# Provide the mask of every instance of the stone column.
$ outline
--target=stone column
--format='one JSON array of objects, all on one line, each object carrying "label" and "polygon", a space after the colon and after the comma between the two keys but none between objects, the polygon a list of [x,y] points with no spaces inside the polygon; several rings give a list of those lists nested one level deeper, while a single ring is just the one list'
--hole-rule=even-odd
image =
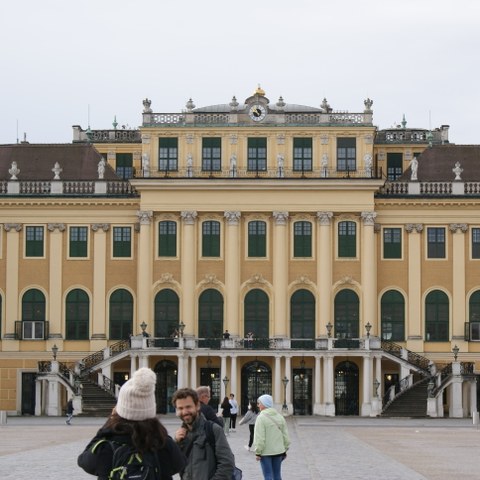
[{"label": "stone column", "polygon": [[317,230],[318,234],[317,251],[317,275],[318,297],[317,308],[316,337],[326,334],[326,326],[330,321],[333,326],[334,322],[331,313],[332,297],[331,293],[332,287],[332,265],[334,257],[334,253],[332,249],[332,221],[333,212],[317,212],[318,227]]},{"label": "stone column", "polygon": [[273,328],[273,337],[286,338],[288,329],[287,323],[288,299],[287,291],[288,285],[288,261],[289,257],[287,244],[288,224],[288,212],[273,212],[274,221],[273,240],[273,269],[274,297]]},{"label": "stone column", "polygon": [[361,416],[369,416],[371,412],[371,394],[373,385],[372,376],[372,360],[368,354],[363,357],[363,366],[362,389],[363,399],[361,407]]},{"label": "stone column", "polygon": [[222,354],[220,358],[221,358],[221,364],[220,381],[220,385],[221,391],[220,400],[221,402],[226,395],[226,390],[225,386],[223,382],[224,377],[227,375],[227,368],[226,355]]},{"label": "stone column", "polygon": [[[17,223],[5,223],[3,229],[7,232],[6,237],[6,272],[8,272],[8,287],[5,293],[5,327],[4,340],[15,340],[15,321],[22,319],[18,309],[19,305],[19,288],[18,284],[19,276],[19,259],[23,257],[20,251],[20,237],[19,233],[22,229],[24,225]],[[8,349],[8,343],[3,341],[3,349]]]},{"label": "stone column", "polygon": [[407,349],[414,351],[423,351],[423,335],[422,328],[422,324],[420,312],[422,312],[421,297],[421,265],[422,261],[421,256],[421,233],[423,230],[423,224],[405,224],[405,230],[408,234],[408,299],[407,304],[408,311],[406,321],[407,333]]},{"label": "stone column", "polygon": [[322,396],[321,382],[322,378],[321,373],[321,359],[319,355],[315,355],[314,379],[314,398],[313,413],[317,415],[322,414],[321,410]]},{"label": "stone column", "polygon": [[291,393],[293,388],[293,383],[291,363],[291,358],[288,354],[285,358],[285,375],[289,380],[289,382],[286,389],[286,401],[288,408],[289,413],[292,414],[293,412],[292,397]]},{"label": "stone column", "polygon": [[107,233],[110,228],[110,224],[92,224],[91,228],[94,233],[93,264],[93,294],[92,317],[91,350],[96,351],[100,350],[106,346],[108,322],[106,315],[106,270],[107,252],[111,251],[107,247]]},{"label": "stone column", "polygon": [[49,281],[49,288],[50,296],[48,317],[50,322],[50,333],[49,338],[56,339],[65,338],[64,326],[62,324],[62,301],[63,293],[62,282],[63,244],[63,233],[66,229],[65,223],[48,223],[47,228],[50,233],[50,238],[49,267],[50,272]]},{"label": "stone column", "polygon": [[236,397],[237,395],[238,397],[237,382],[237,357],[235,354],[231,354],[230,357],[230,363],[231,361],[230,370],[230,393],[234,393]]},{"label": "stone column", "polygon": [[325,412],[325,416],[335,416],[334,388],[334,366],[333,357],[331,354],[327,354],[324,358],[324,386],[325,384],[324,392]]},{"label": "stone column", "polygon": [[185,360],[184,353],[182,350],[181,352],[177,354],[178,367],[177,370],[177,388],[183,388],[187,386],[187,381],[185,373],[186,369],[186,364]]},{"label": "stone column", "polygon": [[240,280],[240,226],[239,226],[241,214],[239,211],[226,211],[224,215],[227,221],[225,237],[225,275],[226,297],[226,309],[225,307],[226,316],[224,328],[229,330],[230,334],[243,336],[243,332],[239,332],[239,302]]},{"label": "stone column", "polygon": [[[363,324],[369,323],[373,326],[371,334],[379,334],[379,331],[376,312],[377,312],[377,284],[376,280],[377,270],[375,248],[375,238],[374,231],[375,219],[377,215],[376,212],[362,212],[361,216],[363,223],[361,242],[361,279],[363,295],[363,300],[362,304],[363,308]],[[364,333],[363,325],[360,325],[360,335]]]},{"label": "stone column", "polygon": [[450,224],[449,229],[452,233],[452,256],[453,281],[452,318],[452,340],[460,341],[464,341],[464,322],[466,318],[465,291],[465,267],[466,263],[465,240],[465,233],[468,229],[467,224]]},{"label": "stone column", "polygon": [[137,358],[136,354],[131,354],[130,357],[130,378],[131,378],[137,369]]},{"label": "stone column", "polygon": [[140,229],[138,247],[137,285],[137,302],[136,300],[137,314],[136,319],[137,325],[133,326],[133,333],[136,333],[139,325],[143,322],[150,325],[150,330],[154,336],[154,319],[152,313],[152,297],[151,293],[153,281],[153,265],[154,255],[152,245],[152,225],[153,211],[138,211],[137,215],[139,219]]},{"label": "stone column", "polygon": [[281,362],[281,355],[275,355],[275,368],[274,372],[273,393],[275,403],[280,404],[279,399],[281,398],[282,392]]},{"label": "stone column", "polygon": [[195,317],[195,296],[196,274],[196,252],[195,229],[195,222],[197,215],[197,211],[182,211],[181,216],[183,221],[181,247],[181,279],[183,290],[183,294],[181,304],[180,320],[186,324],[185,331],[189,333],[194,333]]},{"label": "stone column", "polygon": [[191,358],[190,367],[190,383],[191,387],[195,389],[197,386],[197,355],[191,354],[190,355],[190,360]]}]

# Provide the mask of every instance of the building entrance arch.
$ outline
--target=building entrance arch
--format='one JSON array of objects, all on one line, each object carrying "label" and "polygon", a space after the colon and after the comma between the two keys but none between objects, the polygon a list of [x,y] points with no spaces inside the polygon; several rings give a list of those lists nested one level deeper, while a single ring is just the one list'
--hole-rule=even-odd
[{"label": "building entrance arch", "polygon": [[338,364],[335,370],[335,411],[336,415],[359,415],[359,370],[356,364],[348,360]]},{"label": "building entrance arch", "polygon": [[264,362],[256,360],[245,364],[242,368],[241,375],[241,413],[245,413],[248,408],[249,401],[257,401],[258,397],[264,394],[272,394],[272,374],[270,366]]},{"label": "building entrance arch", "polygon": [[157,408],[157,413],[163,414],[175,412],[175,409],[171,402],[173,395],[177,388],[177,366],[174,362],[164,359],[155,364],[154,371],[157,376],[157,380],[155,393]]}]

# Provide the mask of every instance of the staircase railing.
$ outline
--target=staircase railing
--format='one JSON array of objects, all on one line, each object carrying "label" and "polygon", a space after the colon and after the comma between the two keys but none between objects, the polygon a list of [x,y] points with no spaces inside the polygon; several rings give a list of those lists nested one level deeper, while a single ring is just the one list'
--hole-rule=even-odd
[{"label": "staircase railing", "polygon": [[93,372],[89,372],[88,376],[87,377],[91,382],[104,390],[115,398],[115,383],[109,378],[104,375],[102,375],[102,384],[98,384],[98,377],[97,373]]},{"label": "staircase railing", "polygon": [[[443,367],[437,375],[438,375],[440,379],[440,383],[431,390],[431,396],[436,397],[440,391],[442,391],[452,376],[453,375],[452,362]],[[460,362],[460,375],[474,375],[474,362]]]},{"label": "staircase railing", "polygon": [[[82,375],[85,375],[85,372],[90,372],[92,368],[102,362],[105,358],[105,354],[104,349],[87,356],[79,361],[80,369]],[[109,350],[109,357],[115,356],[129,349],[130,349],[130,340],[121,340],[107,347]]]},{"label": "staircase railing", "polygon": [[[431,361],[425,357],[422,356],[414,352],[410,351],[399,345],[395,343],[388,340],[381,340],[381,347],[384,351],[393,355],[400,359],[404,360],[420,369],[425,375],[430,375],[430,369]],[[403,352],[407,352],[406,358],[403,354]]]}]

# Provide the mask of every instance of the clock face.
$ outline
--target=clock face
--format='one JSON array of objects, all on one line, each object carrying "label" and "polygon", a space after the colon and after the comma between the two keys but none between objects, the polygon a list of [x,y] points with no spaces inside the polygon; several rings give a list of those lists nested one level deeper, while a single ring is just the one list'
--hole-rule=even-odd
[{"label": "clock face", "polygon": [[267,113],[266,109],[263,105],[259,104],[256,104],[251,106],[249,110],[249,114],[250,118],[254,121],[261,121],[265,118]]}]

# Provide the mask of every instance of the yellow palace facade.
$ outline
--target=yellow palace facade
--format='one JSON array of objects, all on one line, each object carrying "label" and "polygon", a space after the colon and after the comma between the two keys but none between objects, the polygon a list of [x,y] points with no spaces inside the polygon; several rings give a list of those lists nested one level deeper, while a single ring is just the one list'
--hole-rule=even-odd
[{"label": "yellow palace facade", "polygon": [[[155,113],[145,98],[141,128],[134,130],[85,130],[75,125],[73,145],[51,146],[16,145],[0,147],[3,186],[0,220],[3,224],[1,270],[0,410],[9,414],[60,415],[67,398],[72,396],[79,412],[87,412],[87,383],[93,383],[112,393],[139,367],[148,366],[158,374],[157,403],[159,414],[172,411],[169,400],[176,387],[210,384],[215,403],[232,391],[244,410],[250,399],[271,392],[278,408],[291,415],[379,415],[415,389],[423,394],[420,406],[407,402],[419,415],[468,417],[477,411],[475,372],[480,358],[480,273],[480,215],[474,164],[479,149],[448,144],[448,126],[431,131],[401,127],[379,131],[373,124],[372,100],[366,99],[360,113],[336,112],[325,99],[318,108],[286,103],[281,96],[274,104],[260,88],[243,101],[196,108],[191,99],[181,113]],[[29,173],[29,162],[37,162],[38,169]]]}]

